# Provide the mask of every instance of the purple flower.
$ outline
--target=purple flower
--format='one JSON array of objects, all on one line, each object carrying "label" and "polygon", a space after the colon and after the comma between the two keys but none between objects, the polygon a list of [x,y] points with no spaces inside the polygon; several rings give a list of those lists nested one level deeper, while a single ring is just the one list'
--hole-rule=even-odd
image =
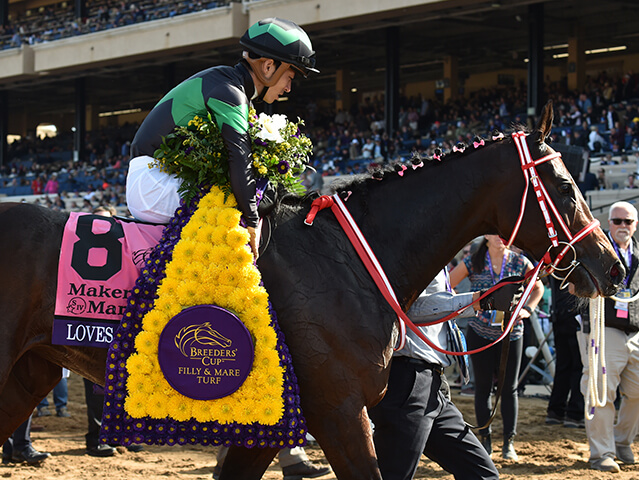
[{"label": "purple flower", "polygon": [[185,154],[188,154],[194,150],[194,147],[190,146],[188,146],[185,150]]},{"label": "purple flower", "polygon": [[243,442],[243,446],[246,448],[251,448],[257,445],[257,442],[255,438],[253,437],[246,437]]},{"label": "purple flower", "polygon": [[290,167],[289,163],[285,160],[281,160],[277,165],[276,169],[279,174],[285,174],[289,171]]}]

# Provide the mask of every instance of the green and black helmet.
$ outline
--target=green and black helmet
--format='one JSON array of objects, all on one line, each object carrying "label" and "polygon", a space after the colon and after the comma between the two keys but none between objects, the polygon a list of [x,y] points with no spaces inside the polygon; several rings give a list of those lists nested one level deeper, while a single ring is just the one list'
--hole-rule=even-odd
[{"label": "green and black helmet", "polygon": [[291,64],[305,76],[310,72],[320,73],[315,67],[315,54],[310,40],[305,31],[294,22],[278,18],[268,18],[259,21],[250,27],[240,39],[240,43],[248,51],[263,57]]}]

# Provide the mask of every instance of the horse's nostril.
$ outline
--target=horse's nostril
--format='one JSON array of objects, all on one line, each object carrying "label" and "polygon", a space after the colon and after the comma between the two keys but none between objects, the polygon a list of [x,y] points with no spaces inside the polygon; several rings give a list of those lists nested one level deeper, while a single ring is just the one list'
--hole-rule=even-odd
[{"label": "horse's nostril", "polygon": [[610,275],[613,279],[617,277],[619,274],[619,270],[616,264],[611,268],[610,273]]},{"label": "horse's nostril", "polygon": [[618,284],[622,281],[625,276],[624,269],[622,265],[618,262],[612,266],[609,273],[610,273],[610,277],[613,282]]}]

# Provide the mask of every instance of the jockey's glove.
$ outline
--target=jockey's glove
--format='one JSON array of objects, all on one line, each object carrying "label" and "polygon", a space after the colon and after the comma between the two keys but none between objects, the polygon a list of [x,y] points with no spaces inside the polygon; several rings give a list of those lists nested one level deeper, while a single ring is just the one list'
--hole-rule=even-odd
[{"label": "jockey's glove", "polygon": [[[503,279],[496,284],[497,289],[487,296],[480,300],[479,305],[482,310],[495,310],[507,312],[511,310],[513,306],[517,304],[524,290],[523,281],[525,277],[519,276],[512,276]],[[483,294],[488,290],[483,290],[479,293]]]}]

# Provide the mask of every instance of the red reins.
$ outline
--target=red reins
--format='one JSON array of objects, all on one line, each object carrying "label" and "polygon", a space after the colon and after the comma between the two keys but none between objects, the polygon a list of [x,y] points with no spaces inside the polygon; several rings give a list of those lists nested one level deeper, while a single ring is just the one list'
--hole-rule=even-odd
[{"label": "red reins", "polygon": [[[532,184],[552,243],[552,247],[558,247],[557,234],[548,209],[553,212],[569,241],[564,248],[553,262],[548,251],[534,269],[526,275],[524,280],[529,280],[520,301],[516,307],[498,339],[480,348],[465,352],[454,352],[445,350],[432,343],[419,329],[401,308],[394,292],[381,266],[343,201],[337,193],[331,197],[324,195],[313,201],[310,212],[306,215],[305,224],[311,226],[317,213],[324,208],[330,208],[336,217],[383,296],[398,316],[400,328],[400,339],[396,349],[400,350],[405,344],[406,325],[421,339],[432,348],[442,353],[450,355],[463,355],[476,353],[489,348],[506,337],[510,332],[521,310],[532,292],[540,271],[548,264],[551,273],[570,249],[574,249],[573,245],[581,240],[599,226],[599,222],[594,220],[582,229],[573,237],[547,192],[536,172],[536,165],[561,157],[561,153],[554,153],[533,161],[522,131],[512,135],[519,154],[523,173],[526,180],[526,185],[522,199],[520,213],[508,245],[512,244],[519,230],[524,213],[529,184]],[[441,323],[453,318],[471,305],[469,305],[428,325]],[[566,278],[579,263],[573,258],[571,269]],[[497,288],[493,285],[481,298],[491,293]]]}]

